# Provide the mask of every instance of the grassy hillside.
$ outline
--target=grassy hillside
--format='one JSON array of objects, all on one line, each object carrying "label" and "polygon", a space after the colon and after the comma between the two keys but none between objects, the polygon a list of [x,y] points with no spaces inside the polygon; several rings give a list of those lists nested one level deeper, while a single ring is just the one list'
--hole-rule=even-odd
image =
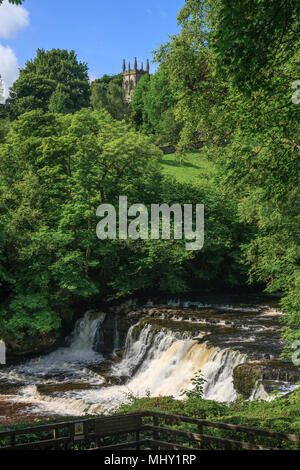
[{"label": "grassy hillside", "polygon": [[188,182],[197,183],[201,181],[207,181],[216,173],[216,166],[208,158],[205,152],[201,149],[187,153],[181,158],[175,154],[164,155],[161,162],[163,173],[166,175],[175,177],[180,182]]}]

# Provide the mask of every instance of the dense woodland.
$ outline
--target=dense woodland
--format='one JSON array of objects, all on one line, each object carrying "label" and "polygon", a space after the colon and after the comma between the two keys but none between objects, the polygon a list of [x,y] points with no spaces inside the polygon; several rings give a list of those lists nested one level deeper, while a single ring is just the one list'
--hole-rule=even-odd
[{"label": "dense woodland", "polygon": [[[9,99],[0,107],[0,272],[1,294],[0,331],[4,338],[16,337],[21,341],[59,330],[66,324],[71,323],[75,308],[98,299],[108,301],[146,290],[179,294],[211,288],[239,288],[251,284],[268,292],[280,292],[285,313],[282,329],[287,345],[286,353],[291,354],[293,341],[300,340],[299,208],[300,130],[299,122],[300,104],[296,98],[300,93],[291,87],[300,76],[300,6],[297,0],[187,0],[177,17],[182,31],[153,53],[158,69],[152,76],[145,75],[137,85],[130,107],[123,103],[122,76],[104,76],[90,84],[87,64],[79,62],[74,51],[58,50],[38,50],[35,58],[28,61],[10,91]],[[186,252],[184,241],[116,240],[99,241],[96,236],[96,208],[102,203],[118,204],[119,195],[127,195],[130,203],[200,203],[205,205],[205,245],[201,252]],[[214,165],[213,176],[194,182],[182,182],[162,172],[160,144],[174,144],[179,164],[188,163],[189,153],[197,144],[201,146],[199,154]]]}]

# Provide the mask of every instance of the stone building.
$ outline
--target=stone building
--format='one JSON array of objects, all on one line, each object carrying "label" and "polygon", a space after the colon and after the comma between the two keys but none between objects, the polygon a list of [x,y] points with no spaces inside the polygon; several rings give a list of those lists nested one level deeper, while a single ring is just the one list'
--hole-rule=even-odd
[{"label": "stone building", "polygon": [[125,59],[123,61],[123,85],[125,96],[125,102],[130,103],[133,90],[134,90],[138,82],[145,74],[149,74],[150,67],[148,59],[147,62],[146,70],[144,70],[142,62],[140,70],[137,65],[137,60],[135,57],[134,66],[133,70],[130,67],[130,62],[128,66],[128,70],[126,70],[126,66]]}]

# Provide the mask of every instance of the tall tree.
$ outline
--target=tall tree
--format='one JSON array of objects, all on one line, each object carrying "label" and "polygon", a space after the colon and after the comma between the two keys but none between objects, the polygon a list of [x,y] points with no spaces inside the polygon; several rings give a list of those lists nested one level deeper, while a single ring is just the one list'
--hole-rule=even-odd
[{"label": "tall tree", "polygon": [[128,112],[128,105],[124,101],[124,93],[122,84],[123,82],[123,78],[122,74],[117,74],[119,75],[111,76],[105,75],[99,79],[92,82],[91,87],[91,103],[93,108],[97,110],[107,110],[114,118],[119,120],[123,119],[127,116]]},{"label": "tall tree", "polygon": [[[228,192],[228,196],[237,199],[240,219],[255,228],[250,241],[243,246],[245,263],[249,266],[250,281],[263,281],[269,292],[280,291],[284,294],[282,304],[285,311],[283,332],[288,344],[287,353],[291,353],[295,341],[300,339],[300,330],[299,211],[300,203],[298,187],[300,172],[299,153],[300,145],[299,104],[292,99],[294,82],[299,78],[300,67],[299,54],[300,43],[299,26],[299,4],[296,0],[282,1],[257,0],[253,1],[205,0],[187,0],[178,17],[182,27],[181,33],[157,52],[157,59],[169,69],[171,86],[178,95],[177,115],[186,123],[182,137],[182,144],[188,144],[192,139],[192,134],[196,129],[203,137],[204,143],[220,166],[224,179],[223,184]],[[196,73],[202,73],[202,78],[196,79]]]},{"label": "tall tree", "polygon": [[25,112],[40,108],[47,112],[51,103],[52,110],[58,110],[59,102],[59,98],[63,98],[63,105],[59,111],[68,112],[75,112],[89,105],[90,88],[87,67],[85,63],[78,62],[75,52],[73,51],[54,49],[47,51],[39,48],[35,59],[27,62],[24,69],[20,70],[20,76],[12,86],[8,102],[13,118]]}]

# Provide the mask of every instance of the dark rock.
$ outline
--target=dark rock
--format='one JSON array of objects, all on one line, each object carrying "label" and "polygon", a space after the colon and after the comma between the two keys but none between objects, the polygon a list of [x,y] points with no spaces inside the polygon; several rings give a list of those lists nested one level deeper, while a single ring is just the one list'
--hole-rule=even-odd
[{"label": "dark rock", "polygon": [[290,362],[266,360],[261,360],[241,364],[236,367],[233,372],[233,382],[235,390],[245,398],[249,398],[258,380],[264,381],[264,383],[274,384],[276,382],[284,382],[290,384],[294,384],[300,380],[300,370],[295,365]]},{"label": "dark rock", "polygon": [[34,336],[28,337],[21,340],[14,337],[9,336],[4,338],[6,345],[6,349],[8,361],[9,363],[11,359],[29,357],[31,356],[49,353],[55,349],[59,346],[62,339],[61,330],[54,330],[46,333],[41,333]]},{"label": "dark rock", "polygon": [[68,392],[68,391],[81,390],[88,390],[97,389],[101,388],[101,386],[93,385],[86,383],[77,383],[67,382],[69,383],[65,383],[43,384],[38,384],[37,387],[38,392],[43,395],[51,395]]}]

